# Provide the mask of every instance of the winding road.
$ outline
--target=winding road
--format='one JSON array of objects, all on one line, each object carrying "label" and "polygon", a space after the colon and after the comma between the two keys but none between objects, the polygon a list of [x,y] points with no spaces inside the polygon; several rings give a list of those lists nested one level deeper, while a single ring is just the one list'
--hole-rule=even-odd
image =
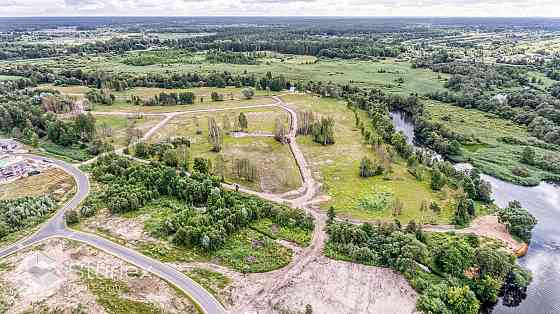
[{"label": "winding road", "polygon": [[[194,281],[179,271],[163,263],[143,255],[133,250],[98,236],[69,229],[66,225],[63,214],[68,210],[77,208],[82,201],[88,196],[90,189],[89,178],[75,166],[60,160],[49,159],[28,154],[22,154],[25,158],[40,160],[46,160],[70,174],[74,177],[77,185],[77,192],[59,211],[34,234],[0,250],[0,258],[6,257],[28,247],[50,238],[66,238],[85,243],[110,254],[158,276],[178,287],[189,295],[193,300],[205,313],[217,314],[226,313],[225,309],[215,297]],[[288,204],[294,207],[302,207],[309,211],[306,205],[317,193],[319,186],[314,180],[303,154],[296,143],[297,119],[297,113],[287,106],[280,97],[273,97],[275,104],[253,105],[214,109],[205,109],[164,113],[145,113],[144,116],[161,116],[166,117],[147,132],[140,141],[147,140],[174,118],[180,115],[213,112],[273,107],[281,108],[290,114],[290,131],[288,135],[290,148],[301,174],[303,186],[297,190],[280,195],[258,192],[239,187],[240,192],[254,195],[275,202]],[[305,265],[305,258],[316,254],[320,249],[324,239],[324,219],[318,212],[310,211],[314,216],[317,223],[314,231],[312,244],[304,255],[297,260],[292,262],[286,269],[277,276],[278,282],[271,285],[268,290],[273,290],[276,284],[284,282],[283,278],[297,266]],[[96,115],[107,115],[130,116],[139,113],[121,112],[91,112]],[[83,164],[93,163],[97,158],[93,158]],[[224,184],[225,188],[234,189],[234,186]],[[295,198],[286,198],[286,194],[296,196]],[[118,149],[116,153],[122,153],[123,149]]]}]

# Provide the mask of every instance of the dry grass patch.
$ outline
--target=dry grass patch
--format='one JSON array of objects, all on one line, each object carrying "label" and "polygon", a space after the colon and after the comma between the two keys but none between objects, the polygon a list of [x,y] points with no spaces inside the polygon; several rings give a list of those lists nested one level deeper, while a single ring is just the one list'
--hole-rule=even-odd
[{"label": "dry grass patch", "polygon": [[14,199],[27,196],[36,196],[53,193],[62,197],[75,186],[75,182],[72,176],[71,176],[62,169],[54,167],[44,171],[39,175],[22,178],[8,184],[0,185],[0,200],[9,199]]}]

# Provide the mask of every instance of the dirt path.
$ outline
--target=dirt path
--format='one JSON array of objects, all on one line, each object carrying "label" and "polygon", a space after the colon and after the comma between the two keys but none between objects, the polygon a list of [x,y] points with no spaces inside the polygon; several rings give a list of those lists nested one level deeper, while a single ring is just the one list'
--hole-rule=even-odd
[{"label": "dirt path", "polygon": [[[339,310],[358,313],[369,312],[398,313],[414,313],[416,294],[401,276],[385,268],[371,267],[331,260],[322,255],[327,235],[325,230],[327,217],[317,205],[329,198],[320,194],[320,184],[314,180],[311,169],[297,143],[297,113],[286,104],[281,97],[274,96],[275,104],[216,109],[205,109],[179,112],[146,114],[166,117],[145,134],[141,140],[147,140],[176,116],[197,113],[268,107],[276,107],[285,110],[290,116],[289,146],[300,172],[303,184],[300,188],[281,194],[258,192],[233,185],[223,184],[223,188],[234,189],[271,201],[303,209],[314,217],[315,223],[311,244],[307,247],[295,250],[294,257],[289,265],[283,268],[269,273],[240,276],[242,289],[236,292],[242,295],[227,312],[233,313],[263,313],[280,312],[276,307],[272,312],[272,306],[288,306],[287,310],[303,310],[301,302],[308,300],[314,301],[321,313],[335,313]],[[519,248],[520,244],[512,238],[494,216],[478,217],[469,228],[456,230],[453,226],[428,226],[423,230],[435,232],[454,231],[458,233],[472,233],[501,240],[512,250]],[[122,116],[136,114],[127,112],[91,112],[100,115],[118,115]],[[373,273],[377,283],[372,285],[372,280],[363,282],[360,277],[371,278]],[[362,299],[360,295],[367,292],[360,289],[367,290],[368,297]],[[341,290],[345,293],[340,300]],[[363,223],[357,220],[352,223]],[[210,263],[208,267],[215,268]],[[258,279],[252,281],[253,276]]]}]

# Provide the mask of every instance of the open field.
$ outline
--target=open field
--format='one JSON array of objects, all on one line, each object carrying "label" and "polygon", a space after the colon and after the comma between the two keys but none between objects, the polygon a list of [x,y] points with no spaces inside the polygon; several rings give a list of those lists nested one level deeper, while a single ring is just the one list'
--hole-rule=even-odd
[{"label": "open field", "polygon": [[83,244],[66,240],[52,239],[16,254],[2,261],[0,269],[0,311],[12,313],[129,313],[133,314],[156,313],[200,313],[187,295],[159,278],[113,257]]},{"label": "open field", "polygon": [[0,81],[10,81],[20,79],[23,77],[16,76],[4,75],[0,75]]},{"label": "open field", "polygon": [[[464,146],[463,153],[467,160],[486,173],[508,181],[524,184],[535,185],[541,181],[550,178],[559,178],[559,176],[532,166],[521,163],[520,159],[524,146],[505,143],[499,139],[507,136],[526,142],[530,137],[527,129],[512,122],[487,113],[476,110],[469,110],[459,107],[439,102],[429,102],[425,106],[432,115],[433,119],[446,125],[456,132],[476,139],[477,144]],[[532,146],[539,158],[546,154],[558,154],[558,152],[543,149],[536,146]],[[528,177],[517,176],[511,172],[516,168],[524,168],[528,170]]]},{"label": "open field", "polygon": [[85,97],[85,93],[93,89],[86,86],[74,85],[65,86],[50,84],[40,84],[42,85],[38,85],[37,89],[52,89],[66,95],[80,98]]},{"label": "open field", "polygon": [[[37,60],[33,63],[47,65],[54,68],[81,68],[86,71],[94,71],[102,69],[108,72],[145,73],[153,73],[174,72],[178,73],[191,72],[207,73],[215,71],[229,71],[235,73],[248,73],[263,76],[268,72],[278,75],[282,75],[293,80],[331,81],[335,83],[345,84],[349,82],[358,86],[383,88],[388,91],[405,94],[414,93],[422,94],[439,90],[443,90],[443,83],[447,76],[443,74],[437,74],[428,69],[413,69],[409,62],[396,59],[390,59],[374,61],[323,59],[316,60],[305,57],[283,55],[283,58],[268,58],[265,64],[247,65],[202,62],[197,64],[181,63],[171,65],[158,65],[136,66],[123,64],[118,57],[110,56],[102,56],[68,57],[57,60]],[[404,82],[396,82],[402,78]],[[293,60],[306,60],[304,62]]]},{"label": "open field", "polygon": [[128,141],[128,130],[137,129],[143,134],[156,125],[163,117],[146,116],[134,117],[96,115],[96,124],[97,134],[105,141],[111,144],[116,148],[118,148],[126,146]]},{"label": "open field", "polygon": [[[261,98],[260,97],[247,100],[228,100],[213,102],[208,98],[202,103],[198,99],[193,105],[147,106],[143,106],[135,105],[124,100],[118,100],[110,106],[102,105],[95,105],[95,111],[112,112],[122,112],[145,113],[161,113],[194,110],[198,110],[211,108],[215,109],[224,108],[228,108],[244,106],[255,105],[269,104],[273,103],[272,99],[265,97]],[[174,90],[169,90],[166,92],[171,92]]]},{"label": "open field", "polygon": [[61,196],[72,189],[75,185],[75,181],[71,176],[61,169],[57,168],[51,168],[38,175],[29,177],[25,177],[7,184],[0,185],[0,200],[10,199],[14,199],[27,196],[37,196],[50,193],[61,194]]},{"label": "open field", "polygon": [[[405,223],[413,219],[418,222],[431,223],[449,223],[452,212],[447,204],[449,195],[446,191],[436,193],[431,190],[429,179],[418,181],[407,171],[406,162],[399,160],[392,165],[393,172],[390,180],[385,180],[382,175],[369,178],[360,178],[359,173],[360,160],[366,156],[373,159],[379,158],[372,148],[364,144],[360,131],[355,125],[354,113],[343,103],[333,99],[319,98],[311,96],[294,95],[282,97],[291,107],[306,111],[310,110],[323,116],[329,116],[335,118],[335,145],[323,146],[312,141],[311,136],[299,136],[297,140],[313,170],[314,177],[324,184],[324,190],[331,200],[321,205],[325,209],[334,206],[338,216],[364,220],[393,220],[391,208],[380,211],[370,211],[360,208],[358,204],[360,200],[376,192],[387,191],[391,193],[404,204],[404,209],[398,219]],[[437,215],[430,211],[422,213],[420,208],[423,201],[437,201],[443,209],[441,213]]]},{"label": "open field", "polygon": [[[151,141],[155,142],[178,136],[183,136],[191,139],[191,147],[192,157],[202,157],[209,158],[214,162],[219,153],[212,152],[208,139],[208,118],[214,118],[220,127],[224,128],[224,118],[229,118],[231,131],[234,126],[234,121],[242,111],[246,115],[248,122],[248,127],[245,131],[249,136],[237,137],[228,134],[224,135],[223,149],[220,153],[225,160],[225,179],[257,190],[275,193],[281,193],[296,189],[301,186],[301,177],[288,145],[282,145],[271,136],[250,136],[252,135],[271,135],[274,131],[275,120],[279,119],[285,123],[286,129],[288,125],[288,115],[283,110],[276,108],[257,109],[197,114],[187,114],[176,117],[154,135]],[[248,182],[239,178],[234,174],[233,165],[234,159],[242,159],[247,158],[258,167],[259,179],[255,182]]]}]

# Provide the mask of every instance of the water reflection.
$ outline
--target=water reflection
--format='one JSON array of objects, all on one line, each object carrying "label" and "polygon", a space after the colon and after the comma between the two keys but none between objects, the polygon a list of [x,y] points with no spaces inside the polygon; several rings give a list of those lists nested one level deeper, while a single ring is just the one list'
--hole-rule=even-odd
[{"label": "water reflection", "polygon": [[[533,280],[526,292],[522,291],[517,295],[508,295],[500,300],[493,309],[493,313],[560,313],[560,188],[558,184],[544,182],[534,187],[519,186],[482,173],[482,178],[492,184],[493,196],[497,205],[504,207],[512,200],[517,200],[538,219],[538,223],[533,231],[532,239],[527,256],[518,260],[519,264],[531,270],[533,275]],[[396,112],[391,114],[396,130],[401,131],[413,142],[414,132],[412,120],[403,113]],[[455,168],[462,169],[471,165],[465,164],[457,164]],[[523,299],[525,292],[527,297],[518,305],[518,301]]]}]

